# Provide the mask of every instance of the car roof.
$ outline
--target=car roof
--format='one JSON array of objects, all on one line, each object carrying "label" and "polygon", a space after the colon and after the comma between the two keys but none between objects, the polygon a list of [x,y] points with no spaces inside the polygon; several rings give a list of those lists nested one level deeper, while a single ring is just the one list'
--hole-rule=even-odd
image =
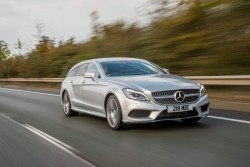
[{"label": "car roof", "polygon": [[138,58],[134,58],[124,57],[110,57],[106,58],[102,58],[92,59],[91,60],[99,62],[102,62],[115,61],[130,60],[140,60]]},{"label": "car roof", "polygon": [[77,67],[78,66],[85,63],[96,62],[102,63],[103,62],[115,61],[130,60],[143,60],[141,59],[136,58],[122,57],[110,57],[106,58],[100,58],[85,60],[78,63],[71,68],[70,71]]}]

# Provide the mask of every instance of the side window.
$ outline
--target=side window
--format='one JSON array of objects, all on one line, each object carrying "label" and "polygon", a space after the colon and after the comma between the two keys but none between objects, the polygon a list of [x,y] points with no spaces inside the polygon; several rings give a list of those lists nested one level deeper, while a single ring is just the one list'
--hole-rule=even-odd
[{"label": "side window", "polygon": [[75,76],[75,74],[78,68],[74,68],[74,69],[70,71],[66,77],[71,77]]},{"label": "side window", "polygon": [[77,72],[76,71],[76,76],[83,76],[86,68],[87,66],[87,64],[83,64],[79,66]]},{"label": "side window", "polygon": [[86,69],[86,73],[95,73],[95,77],[98,78],[100,78],[100,74],[96,66],[92,63],[91,62],[88,66],[87,71]]}]

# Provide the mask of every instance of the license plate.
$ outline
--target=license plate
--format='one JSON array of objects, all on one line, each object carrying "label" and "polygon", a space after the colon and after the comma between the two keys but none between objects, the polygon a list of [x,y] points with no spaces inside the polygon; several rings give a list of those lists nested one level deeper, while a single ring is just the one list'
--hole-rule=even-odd
[{"label": "license plate", "polygon": [[178,112],[189,111],[193,110],[193,106],[191,105],[175,105],[171,106],[167,106],[167,109],[168,113],[174,112]]}]

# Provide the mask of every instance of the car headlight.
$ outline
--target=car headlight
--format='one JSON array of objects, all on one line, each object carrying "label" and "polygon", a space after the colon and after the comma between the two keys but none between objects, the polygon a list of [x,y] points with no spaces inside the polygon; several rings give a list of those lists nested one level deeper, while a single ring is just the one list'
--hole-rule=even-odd
[{"label": "car headlight", "polygon": [[201,97],[207,94],[207,92],[204,86],[202,84],[200,90],[200,95]]},{"label": "car headlight", "polygon": [[145,94],[141,92],[126,88],[124,89],[123,90],[123,91],[127,98],[135,100],[145,101],[149,101],[149,100]]}]

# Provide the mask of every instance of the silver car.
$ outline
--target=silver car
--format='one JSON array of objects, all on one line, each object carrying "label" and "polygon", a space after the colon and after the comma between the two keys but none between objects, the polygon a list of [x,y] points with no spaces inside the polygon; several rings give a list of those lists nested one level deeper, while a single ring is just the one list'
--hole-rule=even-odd
[{"label": "silver car", "polygon": [[181,120],[188,123],[195,122],[209,114],[209,101],[207,93],[203,85],[191,80],[178,76],[169,73],[167,69],[162,68],[146,60],[130,58],[104,58],[100,59],[94,59],[78,63],[70,70],[62,84],[60,93],[64,112],[66,116],[78,115],[79,112],[101,117],[106,118],[109,125],[112,129],[117,130],[123,128],[125,124],[136,123],[147,123],[166,120]]}]

